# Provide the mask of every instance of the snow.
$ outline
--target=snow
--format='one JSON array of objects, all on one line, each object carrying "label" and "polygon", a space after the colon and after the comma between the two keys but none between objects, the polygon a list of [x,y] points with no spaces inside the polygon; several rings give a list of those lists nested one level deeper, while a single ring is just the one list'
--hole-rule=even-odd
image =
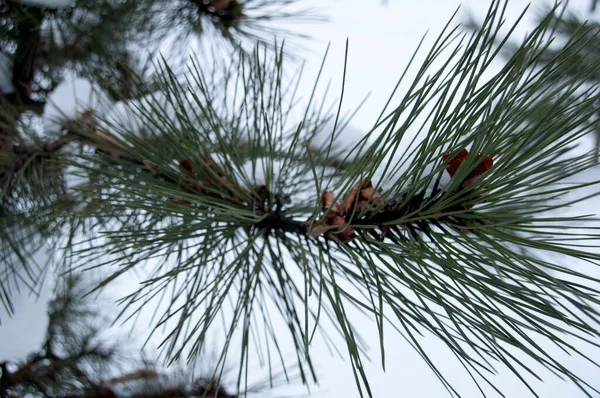
[{"label": "snow", "polygon": [[149,94],[138,99],[117,102],[108,111],[105,116],[100,120],[99,127],[104,132],[123,137],[133,134],[133,136],[140,138],[148,138],[157,134],[160,130],[176,123],[175,111],[167,96],[160,92]]},{"label": "snow", "polygon": [[[23,361],[31,352],[40,348],[45,340],[48,321],[47,307],[53,287],[53,279],[46,273],[40,280],[35,292],[30,291],[27,287],[21,286],[17,289],[11,285],[11,301],[14,307],[14,312],[12,316],[7,313],[5,307],[0,304],[0,343],[0,362],[7,361]],[[43,265],[49,255],[43,248],[33,255],[33,261]]]},{"label": "snow", "polygon": [[[75,164],[70,164],[65,168],[64,175],[65,186],[67,194],[72,195],[76,195],[79,189],[83,187],[89,183],[89,178],[88,173],[86,168],[82,168]],[[85,203],[80,203],[80,206],[84,207]],[[81,159],[76,159],[77,163],[81,161]]]},{"label": "snow", "polygon": [[[343,159],[350,154],[352,155],[347,159],[350,160],[361,152],[359,147],[353,151],[354,147],[365,137],[366,132],[351,124],[343,125],[338,125],[334,135],[334,128],[335,120],[329,120],[324,124],[309,138],[310,146],[315,150],[321,152],[325,152],[331,143],[331,151],[330,155],[339,159]],[[333,143],[330,142],[333,134]]]},{"label": "snow", "polygon": [[58,9],[68,7],[74,4],[74,0],[19,0],[21,3],[31,5]]},{"label": "snow", "polygon": [[249,182],[255,185],[267,185],[267,177],[270,172],[271,174],[268,179],[271,184],[275,181],[277,181],[281,170],[284,165],[284,161],[279,159],[257,158],[245,162],[241,167],[243,174]]},{"label": "snow", "polygon": [[60,132],[63,127],[64,122],[70,120],[76,120],[86,112],[92,110],[97,117],[103,115],[111,105],[109,97],[96,85],[83,78],[67,78],[54,89],[48,96],[42,117],[44,129],[45,133],[55,133]]},{"label": "snow", "polygon": [[4,54],[0,52],[0,94],[8,94],[14,92],[14,88],[12,84],[12,62],[10,58]]}]

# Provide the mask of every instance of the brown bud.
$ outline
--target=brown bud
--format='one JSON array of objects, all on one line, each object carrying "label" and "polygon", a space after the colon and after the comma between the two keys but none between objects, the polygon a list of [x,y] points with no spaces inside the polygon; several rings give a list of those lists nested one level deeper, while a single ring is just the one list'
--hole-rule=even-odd
[{"label": "brown bud", "polygon": [[345,225],[347,224],[346,220],[342,217],[338,215],[336,215],[331,221],[330,225],[337,225],[337,226],[341,225]]},{"label": "brown bud", "polygon": [[193,167],[191,162],[187,159],[182,159],[179,164],[181,168],[191,172],[193,171]]},{"label": "brown bud", "polygon": [[370,187],[369,187],[362,189],[360,193],[360,198],[365,200],[369,199],[374,192],[375,192],[374,188]]},{"label": "brown bud", "polygon": [[442,156],[442,159],[444,162],[450,158],[453,157],[448,164],[446,169],[452,178],[462,162],[465,160],[469,153],[467,149],[462,149],[457,155],[455,150],[451,152]]},{"label": "brown bud", "polygon": [[311,237],[316,238],[327,231],[327,225],[313,223],[313,226],[311,230],[310,231]]},{"label": "brown bud", "polygon": [[191,202],[184,199],[179,198],[175,198],[171,197],[169,200],[174,204],[186,206],[190,206],[192,204]]},{"label": "brown bud", "polygon": [[350,227],[347,227],[343,229],[343,230],[336,234],[336,237],[342,241],[343,243],[347,243],[351,241],[353,238],[354,233],[354,229]]},{"label": "brown bud", "polygon": [[493,165],[493,160],[491,156],[486,156],[475,168],[463,182],[461,185],[463,189],[474,183],[482,177]]},{"label": "brown bud", "polygon": [[142,160],[142,164],[153,174],[155,174],[155,171],[152,166],[150,162],[146,160]]},{"label": "brown bud", "polygon": [[110,144],[120,148],[125,149],[125,147],[121,143],[111,136],[97,129],[94,129],[94,132],[99,139]]},{"label": "brown bud", "polygon": [[367,209],[371,207],[371,203],[365,199],[362,199],[358,202],[357,207],[356,209],[358,213],[362,212],[366,209]]},{"label": "brown bud", "polygon": [[327,211],[334,203],[335,202],[335,198],[331,191],[325,191],[321,196],[321,204],[323,211]]},{"label": "brown bud", "polygon": [[364,178],[352,188],[350,192],[344,199],[341,206],[341,210],[343,215],[347,216],[352,213],[352,209],[359,193],[362,189],[372,187],[370,180]]},{"label": "brown bud", "polygon": [[218,12],[226,10],[231,5],[229,4],[234,3],[237,1],[235,0],[212,0],[210,3],[213,8],[214,6],[215,11]]}]

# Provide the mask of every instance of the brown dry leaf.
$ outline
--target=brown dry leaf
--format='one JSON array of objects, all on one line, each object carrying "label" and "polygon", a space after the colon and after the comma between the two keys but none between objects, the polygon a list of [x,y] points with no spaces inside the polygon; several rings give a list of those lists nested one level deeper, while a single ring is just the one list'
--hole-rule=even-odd
[{"label": "brown dry leaf", "polygon": [[380,236],[382,237],[380,238],[385,238],[387,234],[388,234],[390,230],[389,226],[385,225],[380,227],[381,232]]},{"label": "brown dry leaf", "polygon": [[202,160],[205,166],[210,169],[216,174],[221,178],[224,174],[223,170],[209,157],[202,157]]},{"label": "brown dry leaf", "polygon": [[370,199],[371,202],[375,204],[379,204],[381,202],[382,198],[382,197],[381,193],[377,192],[374,192]]},{"label": "brown dry leaf", "polygon": [[337,226],[338,228],[331,229],[330,232],[332,234],[342,241],[342,242],[346,243],[351,240],[351,238],[354,233],[353,228],[349,227],[346,221],[342,216],[338,215],[333,218],[330,223],[331,226]]},{"label": "brown dry leaf", "polygon": [[226,188],[231,192],[233,200],[238,201],[239,197],[236,192],[238,192],[241,188],[237,185],[225,177],[222,177],[223,182],[222,183],[224,188]]},{"label": "brown dry leaf", "polygon": [[135,371],[124,375],[120,377],[113,378],[106,381],[107,384],[113,385],[141,379],[155,379],[159,377],[158,373],[151,369],[140,369],[142,370]]},{"label": "brown dry leaf", "polygon": [[359,201],[357,207],[357,212],[361,213],[364,210],[372,207],[372,205],[368,200],[362,199],[360,200]]},{"label": "brown dry leaf", "polygon": [[332,219],[330,225],[337,225],[335,226],[345,225],[347,224],[346,220],[341,216],[339,215],[335,215]]},{"label": "brown dry leaf", "polygon": [[125,149],[125,147],[121,143],[111,136],[107,134],[106,134],[101,131],[97,129],[93,129],[97,137],[103,141],[107,142],[120,148]]}]

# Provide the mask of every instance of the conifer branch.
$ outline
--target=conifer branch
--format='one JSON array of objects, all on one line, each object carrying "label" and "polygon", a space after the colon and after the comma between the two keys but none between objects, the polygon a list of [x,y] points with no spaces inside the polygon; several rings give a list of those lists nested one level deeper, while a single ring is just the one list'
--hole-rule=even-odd
[{"label": "conifer branch", "polygon": [[[296,348],[306,382],[312,375],[310,343],[325,321],[334,324],[347,348],[358,384],[370,393],[363,365],[364,346],[351,323],[348,306],[365,311],[382,335],[388,321],[415,347],[452,393],[456,392],[421,346],[420,335],[424,329],[442,340],[483,387],[498,363],[520,374],[512,361],[514,350],[552,372],[558,372],[585,391],[595,391],[586,382],[542,349],[536,339],[546,339],[572,353],[568,337],[583,338],[592,345],[599,335],[592,325],[599,319],[594,290],[567,278],[583,278],[595,287],[598,281],[532,254],[533,250],[570,256],[589,264],[599,264],[600,256],[583,248],[566,248],[552,237],[568,219],[549,225],[542,214],[563,204],[547,204],[572,189],[558,185],[563,178],[590,166],[583,158],[564,159],[573,141],[597,126],[589,117],[598,94],[577,85],[545,86],[541,83],[557,76],[556,64],[541,68],[537,74],[525,73],[530,66],[536,66],[551,27],[551,17],[530,34],[521,51],[499,72],[483,79],[495,54],[491,50],[503,20],[501,3],[494,3],[483,30],[466,37],[448,27],[426,58],[414,82],[394,110],[378,122],[363,157],[349,161],[345,170],[326,174],[306,152],[303,127],[288,129],[280,121],[285,110],[278,85],[268,86],[269,77],[279,76],[279,60],[269,69],[261,57],[252,58],[232,110],[221,110],[206,85],[203,68],[193,69],[199,87],[184,87],[177,83],[167,85],[180,104],[179,121],[160,130],[174,156],[136,142],[132,134],[121,152],[148,162],[152,170],[176,180],[176,188],[155,178],[133,179],[123,173],[100,170],[111,180],[101,193],[82,188],[105,201],[104,210],[127,215],[94,241],[83,243],[84,258],[121,267],[97,287],[102,288],[123,273],[142,265],[162,249],[167,253],[140,288],[123,299],[125,317],[168,286],[176,292],[159,323],[172,325],[165,355],[177,357],[185,353],[184,340],[202,348],[204,337],[231,302],[232,317],[225,323],[228,343],[239,327],[245,336],[265,327],[264,335],[273,336],[268,322],[254,322],[254,317],[273,316],[264,296],[274,302]],[[264,165],[266,180],[264,184],[254,182],[230,137],[246,133],[253,166]],[[427,131],[405,148],[399,148],[410,128]],[[575,299],[583,314],[575,315],[561,304]],[[451,54],[440,70],[431,70],[445,49]],[[598,234],[573,232],[567,236],[598,240]],[[575,40],[565,50],[579,51],[584,43]],[[544,131],[541,141],[531,142],[529,136]],[[451,177],[448,185],[438,182],[444,173]],[[427,117],[425,127],[415,125],[422,115]],[[247,353],[252,342],[246,340],[243,347]],[[598,65],[588,65],[588,73],[598,69]],[[106,260],[106,250],[118,254]],[[289,151],[278,156],[282,145]],[[279,346],[276,336],[268,341]],[[384,170],[374,179],[375,170]]]},{"label": "conifer branch", "polygon": [[[596,346],[599,338],[598,283],[586,267],[600,265],[600,256],[591,249],[600,235],[581,226],[592,218],[550,216],[546,213],[578,202],[564,199],[572,191],[592,184],[562,185],[564,178],[588,169],[592,163],[581,156],[569,157],[574,142],[600,125],[594,118],[598,87],[587,88],[571,76],[563,76],[559,65],[576,62],[588,39],[574,38],[546,66],[539,63],[553,31],[553,17],[547,16],[503,68],[488,75],[505,20],[503,4],[494,1],[482,29],[465,36],[448,25],[433,46],[396,109],[379,118],[364,141],[365,155],[346,161],[343,171],[322,167],[306,148],[310,129],[310,103],[301,124],[286,124],[290,108],[283,93],[295,92],[283,83],[281,50],[271,59],[259,51],[241,56],[238,86],[216,90],[210,72],[194,63],[185,86],[166,65],[160,72],[173,114],[153,104],[142,106],[145,132],[160,144],[141,139],[127,126],[87,126],[85,139],[101,154],[74,156],[74,161],[91,179],[74,190],[86,205],[68,214],[54,206],[52,216],[70,226],[67,246],[78,269],[111,266],[109,274],[96,288],[101,289],[130,270],[151,267],[145,280],[123,299],[122,318],[136,314],[159,297],[164,310],[157,323],[167,329],[164,354],[171,359],[201,353],[208,332],[222,325],[226,342],[221,359],[239,334],[242,348],[240,368],[246,367],[251,345],[270,365],[278,361],[286,367],[272,317],[285,326],[289,343],[294,347],[303,383],[316,378],[310,350],[318,330],[327,342],[331,341],[323,325],[331,325],[346,346],[358,388],[365,394],[372,394],[363,363],[366,349],[349,308],[364,312],[379,333],[379,344],[384,357],[384,324],[389,323],[417,350],[451,394],[460,395],[429,357],[420,337],[426,331],[441,340],[458,359],[483,393],[487,387],[503,392],[489,379],[497,365],[507,367],[530,388],[525,372],[537,376],[522,359],[568,379],[588,395],[599,391],[545,349],[544,342],[589,360],[569,339]],[[589,63],[575,74],[599,74],[599,63]],[[579,260],[576,270],[561,264],[561,258]],[[559,239],[578,239],[585,243],[572,247]],[[253,180],[258,165],[264,172],[264,181]],[[441,175],[450,175],[449,184],[441,184]],[[417,131],[414,141],[406,138],[412,130]],[[333,138],[324,152],[334,150]],[[79,234],[84,223],[87,235]]]}]

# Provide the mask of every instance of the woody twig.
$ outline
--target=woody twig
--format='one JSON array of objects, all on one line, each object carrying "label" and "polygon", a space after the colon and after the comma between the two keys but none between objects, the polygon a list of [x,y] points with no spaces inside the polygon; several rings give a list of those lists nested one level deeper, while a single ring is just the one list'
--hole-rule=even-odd
[{"label": "woody twig", "polygon": [[[310,235],[314,238],[321,236],[345,244],[364,237],[368,234],[381,241],[388,238],[395,243],[412,239],[418,239],[418,231],[428,233],[431,225],[440,226],[446,223],[455,229],[467,229],[471,226],[481,222],[467,214],[474,206],[473,201],[459,200],[433,213],[429,210],[434,208],[444,196],[442,189],[436,187],[426,198],[424,193],[409,196],[405,194],[394,200],[384,202],[382,193],[374,189],[370,180],[364,178],[354,186],[342,201],[336,202],[332,192],[326,191],[321,196],[321,213],[303,223],[309,230]],[[466,200],[465,189],[483,177],[492,168],[493,160],[491,156],[485,156],[461,182],[457,190],[445,193],[462,195]],[[468,150],[464,149],[458,153],[452,152],[443,156],[443,160],[448,162],[446,170],[454,179],[461,164],[468,157]],[[484,194],[478,198],[483,199]]]}]

